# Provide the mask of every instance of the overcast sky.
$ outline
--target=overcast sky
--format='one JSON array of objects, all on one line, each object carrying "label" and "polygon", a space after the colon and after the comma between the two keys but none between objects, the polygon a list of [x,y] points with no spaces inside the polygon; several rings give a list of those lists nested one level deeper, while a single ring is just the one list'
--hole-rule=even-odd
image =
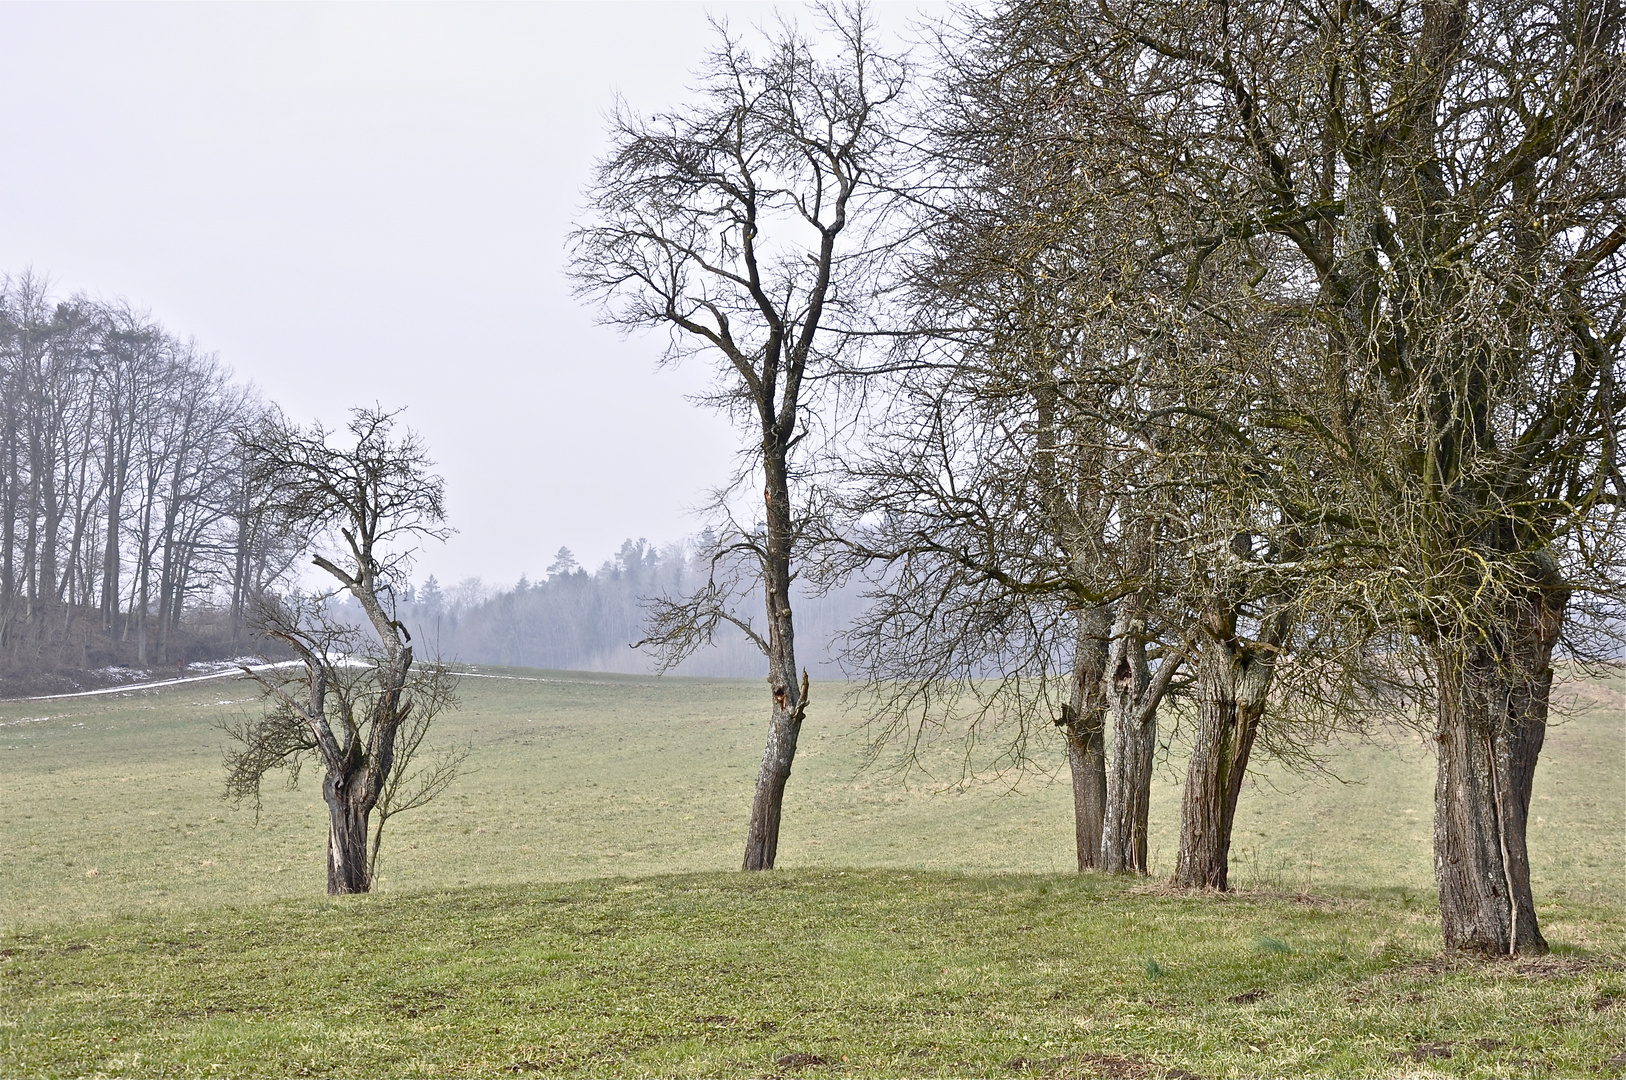
[{"label": "overcast sky", "polygon": [[[350,405],[406,406],[406,421],[424,434],[448,482],[455,539],[420,556],[419,571],[452,582],[474,574],[500,586],[543,571],[561,544],[594,567],[630,535],[670,541],[698,530],[690,511],[730,469],[737,439],[721,419],[683,400],[706,383],[702,365],[656,372],[662,337],[622,338],[574,301],[562,273],[563,245],[593,160],[604,148],[603,119],[618,91],[643,112],[681,103],[691,70],[713,40],[708,10],[740,27],[772,19],[772,5],[663,3],[504,5],[6,4],[0,6],[0,78],[5,166],[0,172],[0,270],[48,274],[60,291],[129,298],[177,334],[193,336],[297,419],[341,423]],[[904,31],[920,5],[882,5],[882,25]]]}]

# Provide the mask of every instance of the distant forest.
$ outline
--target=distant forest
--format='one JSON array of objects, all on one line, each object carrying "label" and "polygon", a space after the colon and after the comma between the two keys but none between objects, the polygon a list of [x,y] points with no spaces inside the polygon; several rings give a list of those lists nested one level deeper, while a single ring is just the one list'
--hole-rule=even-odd
[{"label": "distant forest", "polygon": [[[689,595],[706,581],[706,565],[693,557],[697,544],[679,542],[656,547],[644,539],[627,539],[616,554],[592,573],[579,565],[569,548],[560,548],[544,577],[534,582],[523,577],[510,589],[492,589],[476,578],[445,587],[432,576],[398,597],[400,615],[411,629],[421,653],[468,662],[568,670],[643,673],[654,671],[656,660],[650,652],[629,647],[645,637],[646,598]],[[817,678],[840,678],[835,637],[864,607],[863,591],[855,586],[821,595],[797,594],[798,645],[810,675]],[[702,649],[672,670],[674,674],[727,677],[761,677],[764,663],[761,652],[735,627],[723,624],[713,647]],[[741,606],[743,616],[760,612],[761,597],[751,597]]]}]

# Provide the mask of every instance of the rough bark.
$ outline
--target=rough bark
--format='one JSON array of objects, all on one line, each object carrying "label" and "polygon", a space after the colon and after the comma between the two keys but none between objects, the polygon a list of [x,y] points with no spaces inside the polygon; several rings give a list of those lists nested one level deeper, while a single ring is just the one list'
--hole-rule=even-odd
[{"label": "rough bark", "polygon": [[807,700],[808,680],[804,671],[800,684],[789,681],[774,684],[769,733],[756,785],[742,870],[772,870],[776,858],[784,792],[789,778]]},{"label": "rough bark", "polygon": [[1104,682],[1112,720],[1113,738],[1111,763],[1108,772],[1100,867],[1112,873],[1147,873],[1146,836],[1150,780],[1155,746],[1156,710],[1144,711],[1138,707],[1150,680],[1143,641],[1117,632],[1109,654],[1109,670]]},{"label": "rough bark", "polygon": [[1503,955],[1546,953],[1547,945],[1538,926],[1530,884],[1526,831],[1535,768],[1544,739],[1552,674],[1550,663],[1567,597],[1555,590],[1533,596],[1504,632],[1465,646],[1442,645],[1436,649],[1438,762],[1434,843],[1444,942],[1448,949]]},{"label": "rough bark", "polygon": [[1096,606],[1081,613],[1074,657],[1072,700],[1064,705],[1060,727],[1066,740],[1072,781],[1078,870],[1095,868],[1101,861],[1107,790],[1105,743],[1106,702],[1103,683],[1112,621],[1110,607]]},{"label": "rough bark", "polygon": [[1246,589],[1240,575],[1227,568],[1246,563],[1253,548],[1253,537],[1245,531],[1232,537],[1231,553],[1238,562],[1216,565],[1212,591],[1200,622],[1202,649],[1197,665],[1197,726],[1183,799],[1175,884],[1190,888],[1228,889],[1228,857],[1236,807],[1280,652],[1287,638],[1290,620],[1280,595],[1264,603],[1276,609],[1261,621],[1252,640],[1238,632]]},{"label": "rough bark", "polygon": [[1228,889],[1228,856],[1235,812],[1253,743],[1262,717],[1273,666],[1271,655],[1257,653],[1234,637],[1234,624],[1230,635],[1206,640],[1197,665],[1197,731],[1189,764],[1182,807],[1180,844],[1174,881],[1183,887],[1223,890]]},{"label": "rough bark", "polygon": [[371,770],[356,768],[347,773],[330,770],[324,780],[323,788],[330,815],[330,837],[328,849],[328,895],[341,895],[369,892],[371,885],[368,854],[369,844],[369,817],[377,799],[376,785],[369,783]]},{"label": "rough bark", "polygon": [[[742,870],[772,870],[776,856],[784,792],[790,775],[808,698],[808,678],[804,671],[798,683],[794,647],[794,629],[790,593],[793,530],[786,458],[771,445],[766,462],[767,485],[765,491],[767,529],[763,579],[766,594],[768,633],[767,644],[771,706],[769,731],[755,789]],[[773,443],[774,426],[765,425],[769,433],[764,442]]]},{"label": "rough bark", "polygon": [[1114,624],[1102,686],[1113,724],[1112,757],[1108,768],[1100,866],[1109,872],[1144,874],[1148,872],[1147,837],[1150,783],[1155,753],[1157,708],[1182,660],[1176,655],[1165,655],[1153,675],[1147,660],[1145,629],[1138,596],[1125,597]]},{"label": "rough bark", "polygon": [[[1079,871],[1096,868],[1101,862],[1107,786],[1103,714],[1098,712],[1091,723],[1090,717],[1064,728],[1073,787],[1077,862]],[[1069,722],[1075,716],[1070,707],[1066,710]]]}]

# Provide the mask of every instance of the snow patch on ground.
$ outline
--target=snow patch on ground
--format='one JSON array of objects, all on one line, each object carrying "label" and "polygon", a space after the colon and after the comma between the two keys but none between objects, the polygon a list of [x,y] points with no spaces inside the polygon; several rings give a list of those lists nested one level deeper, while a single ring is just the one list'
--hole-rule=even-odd
[{"label": "snow patch on ground", "polygon": [[[119,668],[102,669],[110,673],[128,673],[146,677],[148,681],[133,682],[90,690],[27,697],[11,700],[42,701],[125,693],[162,688],[232,677],[243,678],[244,668],[254,673],[302,666],[298,660],[268,663],[257,657],[245,657],[230,661],[217,661],[188,665],[180,670],[201,670],[205,673],[158,680],[151,680],[152,673]],[[346,657],[334,661],[335,666],[352,668],[373,666],[370,661]],[[237,702],[221,701],[215,704],[233,704]]]},{"label": "snow patch on ground", "polygon": [[232,677],[242,677],[243,667],[256,672],[299,666],[298,660],[274,663],[252,663],[241,666],[222,662],[202,665],[215,669],[203,674],[152,681],[128,683],[120,685],[69,693],[28,697],[20,700],[41,701],[125,693],[173,686]]}]

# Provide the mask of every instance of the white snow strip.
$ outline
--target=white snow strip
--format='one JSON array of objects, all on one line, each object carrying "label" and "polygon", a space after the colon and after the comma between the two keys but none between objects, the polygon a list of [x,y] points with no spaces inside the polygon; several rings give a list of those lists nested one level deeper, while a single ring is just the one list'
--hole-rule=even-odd
[{"label": "white snow strip", "polygon": [[[43,701],[104,695],[163,688],[230,677],[242,677],[241,669],[229,668],[208,674],[159,681],[127,684],[91,690],[59,694],[7,699],[11,701]],[[487,678],[500,680],[566,684],[589,683],[596,680],[526,677],[453,670],[458,677]],[[249,670],[258,672],[282,668],[300,666],[300,660],[251,665]],[[367,666],[365,661],[346,660],[338,662],[345,666]],[[217,702],[217,704],[230,704],[235,702]]]},{"label": "white snow strip", "polygon": [[[53,695],[36,696],[9,700],[28,701],[42,701],[112,694],[160,688],[230,677],[242,677],[242,669],[228,668],[210,674],[143,683],[138,683]],[[250,671],[263,671],[299,665],[298,660],[266,664],[252,665]]]}]

